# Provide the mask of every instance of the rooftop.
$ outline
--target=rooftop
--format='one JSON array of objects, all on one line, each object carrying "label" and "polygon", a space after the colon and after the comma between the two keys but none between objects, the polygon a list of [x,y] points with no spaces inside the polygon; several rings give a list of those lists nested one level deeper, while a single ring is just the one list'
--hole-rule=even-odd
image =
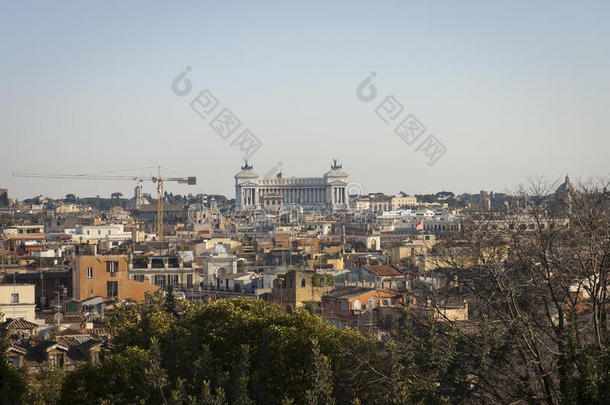
[{"label": "rooftop", "polygon": [[324,296],[328,297],[343,299],[347,299],[357,297],[375,291],[375,289],[371,288],[351,286],[344,286],[342,287],[338,287],[334,289]]}]

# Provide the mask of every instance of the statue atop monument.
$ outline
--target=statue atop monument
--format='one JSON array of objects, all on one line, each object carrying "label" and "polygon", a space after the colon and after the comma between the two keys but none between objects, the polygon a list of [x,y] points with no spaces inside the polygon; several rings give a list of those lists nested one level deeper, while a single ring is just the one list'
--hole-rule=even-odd
[{"label": "statue atop monument", "polygon": [[248,163],[247,159],[244,159],[244,165],[242,166],[241,167],[242,170],[251,170],[253,169],[253,165],[249,164]]},{"label": "statue atop monument", "polygon": [[338,160],[337,159],[333,159],[333,164],[331,166],[331,170],[341,169],[342,168],[342,164],[338,164]]}]

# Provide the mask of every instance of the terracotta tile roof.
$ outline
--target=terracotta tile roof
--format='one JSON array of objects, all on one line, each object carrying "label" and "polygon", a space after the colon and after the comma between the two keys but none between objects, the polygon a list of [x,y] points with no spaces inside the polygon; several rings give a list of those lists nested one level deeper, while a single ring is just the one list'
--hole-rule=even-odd
[{"label": "terracotta tile roof", "polygon": [[106,329],[104,328],[94,328],[89,330],[92,336],[97,337],[103,337],[108,335],[108,333]]},{"label": "terracotta tile roof", "polygon": [[37,328],[39,325],[20,318],[18,319],[8,319],[0,325],[0,328],[4,329],[8,329],[19,330],[28,329],[26,330]]},{"label": "terracotta tile roof", "polygon": [[325,297],[337,298],[342,299],[349,299],[354,297],[358,297],[368,293],[374,292],[375,289],[363,287],[349,286],[344,286],[340,287],[337,287],[325,295]]},{"label": "terracotta tile roof", "polygon": [[[64,314],[63,318],[61,322],[62,324],[71,323],[80,323],[86,320],[82,313],[78,313],[76,314]],[[45,324],[52,324],[56,323],[54,316],[55,313],[52,311],[46,311],[42,312],[36,312],[36,319],[43,319],[45,322]]]},{"label": "terracotta tile roof", "polygon": [[371,265],[369,266],[364,266],[364,268],[372,272],[378,276],[400,276],[404,275],[393,267],[388,265]]},{"label": "terracotta tile roof", "polygon": [[54,340],[43,340],[33,336],[27,339],[12,339],[10,349],[23,355],[23,359],[22,366],[29,368],[38,368],[42,367],[46,359],[46,350],[54,346],[58,349],[66,352],[65,363],[66,367],[73,368],[81,364],[87,363],[87,359],[83,354],[83,349],[87,349],[102,342],[86,334],[79,334],[77,335],[59,336]]}]

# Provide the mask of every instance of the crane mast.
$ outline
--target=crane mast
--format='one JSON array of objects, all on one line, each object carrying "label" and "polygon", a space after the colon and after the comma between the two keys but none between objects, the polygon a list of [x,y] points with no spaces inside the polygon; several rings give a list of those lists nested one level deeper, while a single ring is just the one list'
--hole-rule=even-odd
[{"label": "crane mast", "polygon": [[163,228],[164,200],[164,194],[163,179],[160,167],[158,168],[157,187],[157,192],[158,196],[157,203],[157,228],[158,236],[159,240],[163,240],[164,232]]}]

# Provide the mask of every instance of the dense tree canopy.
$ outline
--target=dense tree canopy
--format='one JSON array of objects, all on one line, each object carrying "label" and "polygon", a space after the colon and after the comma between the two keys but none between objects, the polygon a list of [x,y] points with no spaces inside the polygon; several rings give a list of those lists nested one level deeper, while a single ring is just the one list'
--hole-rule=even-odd
[{"label": "dense tree canopy", "polygon": [[[414,331],[386,347],[372,338],[353,330],[341,330],[302,309],[286,315],[278,306],[258,300],[247,299],[221,300],[206,304],[198,302],[174,302],[160,296],[145,304],[126,305],[112,312],[107,322],[112,337],[100,364],[83,366],[65,377],[58,404],[87,403],[249,404],[286,403],[329,404],[374,403],[442,403],[447,399],[437,388],[452,364],[454,343],[443,349],[446,359],[440,363],[436,354],[441,347],[437,339],[418,340]],[[412,330],[413,325],[405,325],[405,330]]]}]

